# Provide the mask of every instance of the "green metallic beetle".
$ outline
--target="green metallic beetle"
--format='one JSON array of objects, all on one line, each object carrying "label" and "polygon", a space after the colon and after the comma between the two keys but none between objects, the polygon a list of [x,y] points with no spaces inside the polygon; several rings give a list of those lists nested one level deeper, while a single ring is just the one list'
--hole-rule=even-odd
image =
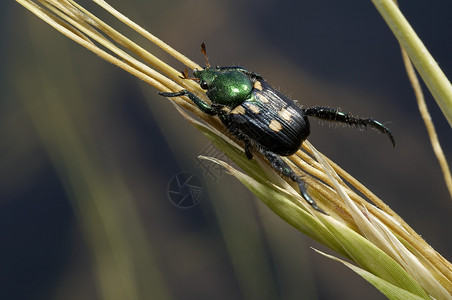
[{"label": "green metallic beetle", "polygon": [[303,142],[310,135],[310,125],[308,117],[314,117],[325,120],[339,122],[354,126],[364,127],[368,126],[388,135],[394,147],[395,144],[394,138],[388,128],[378,121],[370,118],[357,118],[336,109],[319,106],[308,108],[301,108],[286,96],[279,92],[270,85],[259,75],[240,67],[210,67],[206,52],[205,44],[201,43],[201,50],[206,60],[206,69],[193,71],[194,78],[187,78],[187,72],[183,73],[185,78],[199,82],[201,88],[205,90],[211,104],[205,102],[193,93],[187,90],[172,93],[158,92],[162,96],[171,97],[187,96],[201,111],[209,115],[218,116],[227,129],[240,140],[244,142],[247,159],[253,159],[251,148],[262,154],[276,171],[297,183],[304,199],[316,210],[325,213],[308,194],[304,182],[280,156],[289,156],[299,150]]}]

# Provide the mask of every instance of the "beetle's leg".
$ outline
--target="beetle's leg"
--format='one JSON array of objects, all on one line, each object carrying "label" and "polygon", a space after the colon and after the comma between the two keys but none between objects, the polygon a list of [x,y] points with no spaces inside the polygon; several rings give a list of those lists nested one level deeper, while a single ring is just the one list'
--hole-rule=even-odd
[{"label": "beetle's leg", "polygon": [[289,177],[290,179],[298,184],[302,197],[316,210],[324,214],[328,214],[325,211],[318,207],[315,201],[311,198],[307,192],[305,183],[290,167],[281,157],[274,153],[270,151],[264,149],[258,148],[259,152],[263,154],[267,159],[273,168],[278,172],[285,176]]},{"label": "beetle's leg", "polygon": [[345,123],[349,125],[356,126],[361,126],[365,127],[368,126],[373,128],[387,135],[390,139],[395,148],[395,141],[393,136],[389,129],[377,120],[369,118],[359,118],[355,117],[348,113],[344,113],[336,109],[331,108],[327,107],[317,106],[314,107],[303,109],[306,115],[329,121],[333,121]]},{"label": "beetle's leg", "polygon": [[245,152],[246,156],[250,161],[253,157],[253,154],[251,152],[251,144],[248,140],[244,140],[245,146]]},{"label": "beetle's leg", "polygon": [[180,90],[182,91],[172,93],[162,92],[158,92],[159,95],[166,97],[175,97],[186,96],[191,100],[192,100],[195,105],[203,112],[209,115],[217,115],[217,111],[210,106],[193,93],[187,90]]},{"label": "beetle's leg", "polygon": [[250,141],[249,138],[240,133],[241,132],[230,127],[228,128],[231,132],[231,133],[235,135],[239,140],[243,141],[245,146],[244,149],[246,157],[250,160],[253,158],[253,153],[252,155],[251,148],[252,146]]},{"label": "beetle's leg", "polygon": [[[217,108],[218,111],[218,115],[223,124],[225,125],[229,132],[243,142],[245,147],[244,148],[245,154],[247,158],[251,160],[253,157],[253,153],[252,155],[251,150],[252,144],[249,138],[245,135],[235,126],[234,127],[234,122],[232,122],[230,118],[230,114],[223,112],[220,107]],[[214,107],[215,109],[215,104]]]}]

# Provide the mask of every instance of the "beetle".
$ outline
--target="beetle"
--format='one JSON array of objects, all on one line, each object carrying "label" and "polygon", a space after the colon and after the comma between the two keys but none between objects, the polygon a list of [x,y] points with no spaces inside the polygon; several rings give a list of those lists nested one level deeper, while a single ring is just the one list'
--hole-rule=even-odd
[{"label": "beetle", "polygon": [[275,171],[289,178],[298,184],[302,197],[317,211],[325,213],[308,194],[304,182],[281,157],[291,155],[298,151],[310,133],[310,125],[308,117],[313,117],[324,120],[339,122],[353,126],[373,128],[387,135],[395,147],[395,141],[389,129],[380,122],[371,118],[357,118],[348,113],[344,113],[337,109],[321,106],[306,108],[299,107],[289,98],[278,91],[265,81],[262,76],[238,66],[222,67],[211,67],[208,60],[205,44],[201,43],[201,49],[206,61],[206,67],[201,70],[193,70],[193,78],[187,77],[187,69],[184,73],[182,78],[196,80],[205,91],[212,104],[208,104],[191,91],[183,90],[176,92],[158,92],[162,97],[175,97],[186,96],[204,113],[218,117],[231,134],[243,141],[245,154],[248,159],[253,159],[252,149],[258,151],[266,158]]}]

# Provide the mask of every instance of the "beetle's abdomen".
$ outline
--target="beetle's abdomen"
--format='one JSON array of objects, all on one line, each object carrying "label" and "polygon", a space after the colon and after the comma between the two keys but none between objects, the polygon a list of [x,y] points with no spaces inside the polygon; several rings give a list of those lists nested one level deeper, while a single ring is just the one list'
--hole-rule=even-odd
[{"label": "beetle's abdomen", "polygon": [[258,146],[277,154],[285,156],[293,154],[299,149],[302,143],[308,136],[310,132],[310,126],[307,118],[300,108],[289,99],[276,91],[263,81],[261,81],[259,86],[253,90],[253,96],[232,110],[227,117],[232,130],[246,136]]}]

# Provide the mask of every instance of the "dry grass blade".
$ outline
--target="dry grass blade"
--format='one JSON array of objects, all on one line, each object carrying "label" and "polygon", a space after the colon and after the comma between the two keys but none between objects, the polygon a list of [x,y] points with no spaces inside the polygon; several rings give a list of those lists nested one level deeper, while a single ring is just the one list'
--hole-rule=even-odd
[{"label": "dry grass blade", "polygon": [[404,63],[408,76],[414,90],[418,105],[421,116],[425,124],[427,131],[429,135],[431,144],[440,166],[450,195],[452,200],[452,177],[448,163],[438,138],[434,125],[427,107],[423,93],[414,69],[412,64],[405,50],[402,48],[401,50]]}]

